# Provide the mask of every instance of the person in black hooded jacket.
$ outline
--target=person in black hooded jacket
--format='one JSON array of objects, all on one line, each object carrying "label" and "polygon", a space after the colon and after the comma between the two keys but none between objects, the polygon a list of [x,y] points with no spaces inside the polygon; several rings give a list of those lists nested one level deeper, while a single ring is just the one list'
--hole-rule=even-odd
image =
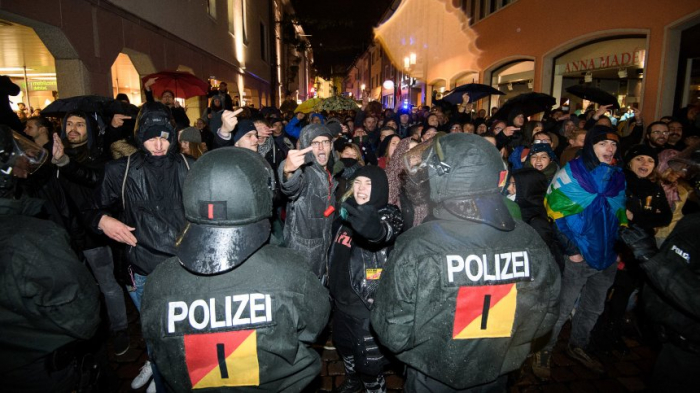
[{"label": "person in black hooded jacket", "polygon": [[105,160],[102,147],[97,137],[96,124],[93,118],[82,112],[75,111],[67,113],[64,117],[61,135],[53,134],[52,163],[58,167],[57,179],[65,194],[69,212],[74,216],[79,225],[71,234],[88,263],[103,293],[110,322],[110,329],[114,336],[114,348],[116,355],[123,355],[129,348],[128,325],[123,291],[114,277],[114,258],[107,238],[88,229],[88,221],[83,212],[91,203],[93,194],[100,184],[104,173]]},{"label": "person in black hooded jacket", "polygon": [[[130,246],[127,256],[133,284],[127,288],[137,309],[141,309],[141,300],[148,275],[162,262],[175,255],[176,240],[186,223],[182,197],[182,189],[186,173],[194,160],[178,153],[177,135],[170,110],[162,103],[148,102],[142,106],[137,121],[137,127],[134,131],[139,150],[131,155],[108,163],[105,168],[104,177],[96,192],[92,204],[86,211],[92,229],[103,233],[112,239]],[[111,210],[122,208],[121,219],[111,217]]]},{"label": "person in black hooded jacket", "polygon": [[510,147],[517,146],[522,138],[520,131],[524,124],[525,124],[526,118],[522,109],[516,106],[514,109],[510,111],[506,124],[503,130],[496,134],[496,143],[499,150],[504,147]]},{"label": "person in black hooded jacket", "polygon": [[547,244],[559,267],[561,272],[563,272],[563,257],[558,247],[556,235],[549,220],[544,205],[544,197],[546,193],[549,182],[544,173],[534,168],[525,168],[512,172],[508,190],[508,197],[516,202],[520,208],[522,220],[536,230],[542,239]]},{"label": "person in black hooded jacket", "polygon": [[370,329],[370,311],[381,274],[394,241],[402,229],[402,218],[398,207],[388,204],[388,181],[385,172],[376,166],[364,166],[356,171],[352,180],[352,188],[345,194],[340,216],[334,223],[334,227],[338,227],[330,252],[329,263],[329,280],[331,296],[334,300],[333,341],[344,361],[346,373],[345,381],[338,391],[357,391],[363,387],[369,392],[386,392],[382,368],[388,363],[381,352]]}]

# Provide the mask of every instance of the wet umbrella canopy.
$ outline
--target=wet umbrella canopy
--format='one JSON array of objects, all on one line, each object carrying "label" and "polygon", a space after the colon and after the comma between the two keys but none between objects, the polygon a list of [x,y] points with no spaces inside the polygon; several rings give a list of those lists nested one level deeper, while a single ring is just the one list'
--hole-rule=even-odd
[{"label": "wet umbrella canopy", "polygon": [[456,87],[443,97],[444,100],[454,105],[462,104],[462,94],[469,94],[470,102],[474,102],[490,95],[503,95],[506,94],[493,87],[487,85],[475,83],[471,83]]},{"label": "wet umbrella canopy", "polygon": [[582,98],[601,105],[613,105],[613,109],[620,109],[620,106],[615,96],[599,88],[586,85],[575,85],[570,87],[566,88],[567,92],[577,97]]},{"label": "wet umbrella canopy", "polygon": [[508,100],[498,111],[493,117],[502,120],[507,120],[512,110],[517,108],[522,111],[525,117],[531,116],[538,113],[549,111],[556,103],[556,99],[548,94],[532,92],[534,93],[529,93],[521,94]]}]

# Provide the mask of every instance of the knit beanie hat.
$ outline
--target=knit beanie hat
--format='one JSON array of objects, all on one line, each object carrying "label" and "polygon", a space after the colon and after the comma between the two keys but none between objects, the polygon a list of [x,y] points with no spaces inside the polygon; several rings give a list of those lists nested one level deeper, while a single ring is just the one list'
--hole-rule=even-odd
[{"label": "knit beanie hat", "polygon": [[234,144],[238,142],[241,138],[251,131],[256,131],[255,125],[251,120],[244,120],[239,121],[236,127],[236,131],[233,138]]},{"label": "knit beanie hat", "polygon": [[361,176],[368,177],[371,181],[371,194],[368,202],[366,203],[378,209],[387,205],[388,203],[389,190],[388,181],[385,171],[377,166],[372,165],[368,165],[362,167],[356,171],[353,177],[353,180]]},{"label": "knit beanie hat", "polygon": [[659,163],[658,156],[656,150],[650,146],[645,144],[637,144],[639,145],[632,146],[625,155],[624,160],[627,163],[631,162],[635,157],[642,155],[651,157],[654,161],[657,166]]},{"label": "knit beanie hat", "polygon": [[202,143],[201,132],[195,127],[188,127],[183,129],[178,139],[182,142],[191,142],[197,144]]}]

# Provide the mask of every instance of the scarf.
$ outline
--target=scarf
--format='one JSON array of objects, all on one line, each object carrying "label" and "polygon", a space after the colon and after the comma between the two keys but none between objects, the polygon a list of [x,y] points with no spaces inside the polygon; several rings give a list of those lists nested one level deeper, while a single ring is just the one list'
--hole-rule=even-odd
[{"label": "scarf", "polygon": [[627,226],[625,186],[625,178],[621,168],[601,163],[591,171],[587,170],[582,159],[578,158],[571,161],[556,174],[549,187],[545,200],[545,205],[549,217],[555,220],[558,228],[562,233],[575,243],[588,264],[598,270],[603,270],[615,262],[617,257],[614,247],[619,226]]}]

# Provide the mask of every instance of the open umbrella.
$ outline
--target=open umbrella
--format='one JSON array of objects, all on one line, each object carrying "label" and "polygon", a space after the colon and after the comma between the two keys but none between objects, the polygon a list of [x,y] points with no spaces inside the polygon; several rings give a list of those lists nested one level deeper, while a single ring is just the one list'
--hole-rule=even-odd
[{"label": "open umbrella", "polygon": [[294,111],[295,113],[299,113],[299,112],[307,114],[312,112],[313,111],[315,106],[320,103],[323,99],[319,98],[312,98],[305,101],[301,104],[297,106],[297,107]]},{"label": "open umbrella", "polygon": [[470,95],[470,102],[474,102],[485,97],[492,95],[502,95],[506,94],[491,86],[483,84],[473,83],[462,85],[450,91],[450,92],[443,96],[443,100],[444,100],[454,105],[458,105],[462,103],[462,95],[466,93]]},{"label": "open umbrella", "polygon": [[41,113],[43,116],[54,117],[62,117],[68,112],[77,110],[89,113],[95,113],[102,114],[106,105],[116,100],[112,98],[94,95],[85,95],[67,98],[57,99],[42,110]]},{"label": "open umbrella", "polygon": [[548,94],[533,92],[529,93],[524,93],[510,99],[499,109],[493,117],[502,120],[507,120],[510,113],[513,109],[520,109],[526,117],[542,112],[549,111],[556,103],[556,99]]},{"label": "open umbrella", "polygon": [[617,99],[611,94],[599,88],[581,84],[580,85],[576,85],[566,88],[567,92],[577,97],[600,104],[598,105],[613,105],[613,109],[620,109]]},{"label": "open umbrella", "polygon": [[121,114],[131,116],[135,118],[139,112],[139,107],[135,106],[135,105],[118,100],[112,100],[114,101],[103,103],[103,114],[107,116],[111,116],[115,114]]},{"label": "open umbrella", "polygon": [[324,110],[329,111],[336,111],[355,110],[359,109],[358,104],[353,100],[349,98],[342,96],[336,95],[323,100],[315,106],[314,110],[319,112]]},{"label": "open umbrella", "polygon": [[150,78],[158,78],[151,88],[154,96],[158,97],[162,95],[163,91],[168,90],[172,91],[176,97],[182,97],[187,98],[207,95],[209,87],[208,83],[189,73],[177,71],[164,71],[144,76],[141,81],[145,84]]}]

